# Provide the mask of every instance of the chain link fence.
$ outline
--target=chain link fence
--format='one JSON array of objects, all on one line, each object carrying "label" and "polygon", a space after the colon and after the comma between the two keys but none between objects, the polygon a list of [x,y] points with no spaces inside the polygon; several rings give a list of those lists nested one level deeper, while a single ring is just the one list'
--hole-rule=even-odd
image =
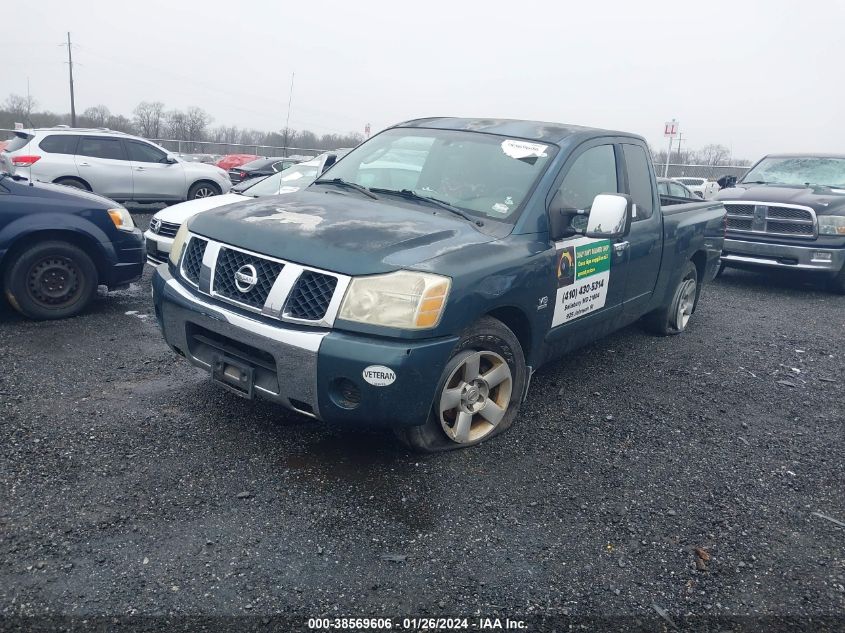
[{"label": "chain link fence", "polygon": [[185,154],[219,156],[230,154],[250,154],[264,157],[301,156],[317,156],[329,149],[290,147],[284,147],[254,144],[227,143],[206,141],[186,141],[170,139],[147,139],[170,151],[181,155]]},{"label": "chain link fence", "polygon": [[[710,165],[682,164],[675,164],[669,163],[667,176],[670,178],[683,177],[699,177],[717,180],[723,176],[734,176],[739,180],[748,170],[750,166]],[[658,177],[663,177],[666,166],[665,163],[655,163],[655,171]]]}]

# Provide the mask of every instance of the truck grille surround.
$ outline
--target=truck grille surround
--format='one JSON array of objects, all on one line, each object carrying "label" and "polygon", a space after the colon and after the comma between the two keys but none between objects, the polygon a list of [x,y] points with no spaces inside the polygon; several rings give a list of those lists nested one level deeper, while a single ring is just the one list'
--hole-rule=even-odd
[{"label": "truck grille surround", "polygon": [[[350,280],[348,276],[303,266],[295,263],[269,257],[229,245],[190,235],[180,269],[182,276],[202,293],[252,312],[280,320],[315,326],[330,327],[333,323],[341,300]],[[204,264],[210,269],[205,277],[201,273]]]},{"label": "truck grille surround", "polygon": [[736,233],[743,234],[792,237],[807,239],[815,239],[817,235],[817,224],[815,212],[811,208],[797,205],[789,205],[758,202],[724,202],[727,212],[727,234]]}]

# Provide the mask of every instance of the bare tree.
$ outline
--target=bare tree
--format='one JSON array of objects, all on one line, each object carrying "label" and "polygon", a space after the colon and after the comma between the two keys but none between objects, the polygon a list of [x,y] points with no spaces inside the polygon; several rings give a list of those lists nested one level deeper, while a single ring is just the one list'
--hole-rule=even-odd
[{"label": "bare tree", "polygon": [[204,109],[194,106],[190,106],[185,114],[185,124],[188,136],[188,140],[197,141],[201,141],[206,139],[206,129],[213,119]]},{"label": "bare tree", "polygon": [[3,109],[13,114],[20,122],[29,124],[31,115],[37,106],[37,101],[31,95],[25,96],[14,94],[10,94],[2,106]]},{"label": "bare tree", "polygon": [[149,102],[143,101],[137,105],[133,112],[133,120],[141,136],[152,139],[160,138],[164,121],[164,104],[161,102]]},{"label": "bare tree", "polygon": [[82,117],[88,120],[93,127],[105,127],[111,115],[110,109],[104,105],[101,104],[96,106],[87,108],[82,114]]},{"label": "bare tree", "polygon": [[723,165],[729,162],[731,152],[729,148],[719,144],[709,144],[700,149],[695,155],[695,159],[699,164],[714,165]]}]

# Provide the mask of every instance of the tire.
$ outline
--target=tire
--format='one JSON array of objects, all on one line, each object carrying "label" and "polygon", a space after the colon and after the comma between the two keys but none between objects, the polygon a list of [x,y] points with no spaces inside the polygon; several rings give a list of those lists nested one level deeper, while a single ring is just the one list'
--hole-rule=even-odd
[{"label": "tire", "polygon": [[[433,404],[424,425],[400,429],[395,432],[400,440],[415,451],[429,453],[471,447],[503,432],[511,426],[518,412],[527,379],[527,369],[522,348],[514,333],[501,322],[491,317],[483,317],[463,333],[439,380]],[[474,379],[467,383],[467,377]]]},{"label": "tire", "polygon": [[691,317],[695,310],[700,292],[699,285],[698,271],[695,265],[688,261],[685,266],[681,277],[668,304],[647,315],[644,320],[647,329],[656,334],[662,336],[680,334],[685,330]]},{"label": "tire", "polygon": [[221,193],[220,187],[213,183],[206,181],[201,181],[193,184],[190,188],[188,194],[188,200],[192,200],[200,198],[210,197]]},{"label": "tire", "polygon": [[7,268],[4,278],[5,294],[11,305],[23,315],[35,320],[58,319],[73,316],[85,309],[95,295],[98,283],[96,267],[88,255],[75,245],[60,241],[45,241],[34,245],[21,252]]},{"label": "tire", "polygon": [[67,177],[69,178],[63,178],[57,179],[54,183],[88,191],[92,191],[90,187],[83,181],[75,178]]}]

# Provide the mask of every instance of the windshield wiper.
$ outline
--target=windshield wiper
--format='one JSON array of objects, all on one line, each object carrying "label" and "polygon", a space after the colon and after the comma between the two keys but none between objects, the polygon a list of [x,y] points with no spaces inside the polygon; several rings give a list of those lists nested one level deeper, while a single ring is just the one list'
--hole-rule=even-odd
[{"label": "windshield wiper", "polygon": [[754,181],[743,181],[737,184],[772,184],[767,181],[758,180]]},{"label": "windshield wiper", "polygon": [[410,189],[394,190],[390,189],[374,188],[374,190],[380,193],[393,194],[401,196],[410,199],[427,202],[449,211],[478,226],[483,226],[484,222],[467,214],[459,208],[445,201],[432,197],[422,195]]},{"label": "windshield wiper", "polygon": [[378,196],[369,189],[368,188],[353,182],[347,181],[340,178],[335,178],[331,179],[316,179],[313,184],[331,184],[356,190],[373,199],[378,199]]}]

